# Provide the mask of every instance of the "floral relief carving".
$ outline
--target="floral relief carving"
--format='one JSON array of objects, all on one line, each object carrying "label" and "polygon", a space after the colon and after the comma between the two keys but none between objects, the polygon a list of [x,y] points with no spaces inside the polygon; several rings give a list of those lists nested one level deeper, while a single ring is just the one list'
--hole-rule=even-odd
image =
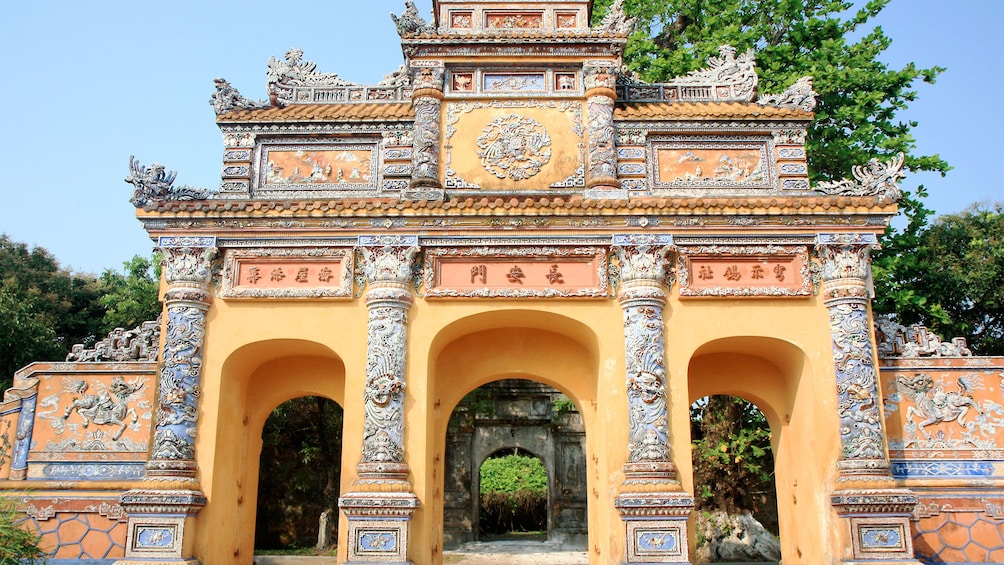
[{"label": "floral relief carving", "polygon": [[485,169],[500,179],[508,178],[516,181],[528,179],[540,172],[542,166],[549,162],[551,155],[551,139],[543,125],[533,118],[521,116],[517,114],[510,114],[495,119],[482,130],[482,134],[477,140],[478,154]]}]

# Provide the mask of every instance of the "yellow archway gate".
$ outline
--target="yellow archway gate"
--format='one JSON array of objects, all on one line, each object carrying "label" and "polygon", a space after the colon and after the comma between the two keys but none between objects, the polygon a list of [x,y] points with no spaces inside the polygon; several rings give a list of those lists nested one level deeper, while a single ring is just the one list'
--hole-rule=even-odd
[{"label": "yellow archway gate", "polygon": [[[594,565],[689,562],[689,520],[693,502],[687,408],[699,394],[734,391],[762,403],[775,430],[785,563],[915,563],[912,526],[933,555],[950,517],[920,515],[918,491],[926,497],[922,512],[943,508],[937,484],[962,488],[970,546],[1004,550],[986,537],[1000,518],[976,507],[982,485],[1004,483],[988,457],[998,457],[995,420],[982,422],[984,452],[964,452],[964,466],[931,466],[947,452],[923,438],[919,456],[900,438],[887,438],[880,385],[878,353],[958,354],[907,332],[879,351],[873,333],[869,289],[870,251],[896,209],[903,158],[871,161],[848,180],[810,184],[804,141],[816,100],[804,79],[783,93],[758,97],[754,56],[723,45],[707,67],[666,83],[646,84],[622,72],[622,55],[631,26],[618,0],[601,24],[590,26],[591,0],[435,0],[431,24],[410,7],[396,19],[407,64],[380,85],[357,85],[318,70],[295,48],[269,62],[268,102],[253,102],[219,78],[212,100],[225,145],[219,190],[173,186],[175,176],[159,165],[129,164],[138,218],[164,255],[164,322],[111,335],[92,350],[74,349],[68,364],[30,366],[21,372],[0,408],[0,487],[22,490],[32,480],[36,524],[61,558],[138,564],[150,561],[251,564],[258,438],[266,414],[283,400],[303,394],[326,396],[344,407],[338,561],[349,564],[441,564],[445,434],[449,414],[466,392],[492,379],[529,376],[573,398],[585,421],[590,563]],[[926,402],[926,380],[907,376],[911,397],[894,396],[898,373],[886,386],[890,411],[905,401]],[[943,419],[930,425],[950,435],[959,421]],[[917,430],[892,417],[901,437]]]}]

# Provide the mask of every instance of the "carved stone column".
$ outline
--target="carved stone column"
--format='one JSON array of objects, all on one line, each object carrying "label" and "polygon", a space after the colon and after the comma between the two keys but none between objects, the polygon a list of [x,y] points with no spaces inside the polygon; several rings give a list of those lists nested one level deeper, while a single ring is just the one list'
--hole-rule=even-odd
[{"label": "carved stone column", "polygon": [[152,448],[147,465],[147,478],[154,488],[134,489],[122,494],[121,503],[128,515],[127,542],[123,564],[136,564],[153,560],[170,563],[196,563],[191,557],[191,521],[206,503],[206,497],[197,489],[194,441],[196,432],[206,314],[212,302],[212,265],[217,253],[215,237],[160,237],[158,246],[165,259],[164,275],[169,286],[164,296],[167,319],[158,386],[158,403]]},{"label": "carved stone column", "polygon": [[586,88],[588,137],[588,167],[587,194],[596,197],[605,197],[626,198],[626,192],[621,191],[621,184],[617,178],[617,158],[613,117],[616,98],[616,70],[612,61],[587,61],[584,66],[584,84]]},{"label": "carved stone column", "polygon": [[614,235],[614,249],[621,265],[621,287],[619,299],[624,313],[624,321],[629,429],[629,457],[624,466],[625,480],[615,501],[626,527],[626,563],[688,563],[687,518],[694,505],[693,497],[682,490],[671,455],[665,353],[663,311],[666,301],[665,289],[667,257],[673,240],[667,235]]},{"label": "carved stone column", "polygon": [[412,303],[411,283],[413,262],[419,251],[417,236],[360,236],[359,243],[367,288],[364,298],[369,311],[362,459],[357,468],[359,476],[352,491],[339,499],[339,505],[348,519],[348,563],[407,563],[407,549],[410,518],[419,503],[408,481],[409,470],[404,458],[404,409],[408,311]]},{"label": "carved stone column", "polygon": [[412,162],[412,175],[408,190],[404,193],[405,197],[431,199],[441,198],[444,194],[440,174],[441,115],[442,109],[444,70],[442,63],[433,61],[415,61],[411,70],[413,91],[412,102],[415,113]]},{"label": "carved stone column", "polygon": [[837,489],[831,499],[839,515],[847,521],[852,543],[851,559],[915,564],[909,521],[910,514],[919,500],[910,490],[896,487],[890,471],[878,393],[878,377],[868,308],[870,260],[868,252],[878,244],[874,234],[819,234],[818,250],[823,266],[823,301],[829,312],[840,423],[841,454],[838,463]]}]

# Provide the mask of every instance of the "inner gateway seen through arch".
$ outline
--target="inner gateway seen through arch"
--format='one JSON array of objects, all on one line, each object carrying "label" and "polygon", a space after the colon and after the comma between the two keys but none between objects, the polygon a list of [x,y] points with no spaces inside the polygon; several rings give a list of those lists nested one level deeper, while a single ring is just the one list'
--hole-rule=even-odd
[{"label": "inner gateway seen through arch", "polygon": [[522,379],[506,379],[483,385],[465,397],[452,413],[447,430],[446,447],[444,519],[444,549],[452,549],[466,542],[479,540],[479,470],[486,459],[501,450],[517,448],[540,458],[548,474],[547,513],[547,541],[563,543],[569,547],[587,547],[587,514],[585,444],[585,431],[581,417],[571,401],[557,390],[544,384]]}]

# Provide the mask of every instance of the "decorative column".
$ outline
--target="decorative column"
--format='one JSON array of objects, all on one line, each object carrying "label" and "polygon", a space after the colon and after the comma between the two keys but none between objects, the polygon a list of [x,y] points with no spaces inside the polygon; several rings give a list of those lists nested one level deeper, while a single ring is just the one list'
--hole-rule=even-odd
[{"label": "decorative column", "polygon": [[129,490],[119,500],[128,515],[127,536],[124,564],[146,563],[152,560],[170,563],[193,563],[191,541],[192,521],[206,503],[206,498],[197,486],[194,442],[197,420],[206,314],[212,302],[212,264],[217,254],[215,237],[160,237],[157,245],[165,260],[164,276],[169,286],[163,298],[167,313],[166,332],[158,385],[158,404],[153,442],[147,467],[147,478],[151,488]]},{"label": "decorative column", "polygon": [[919,563],[914,557],[909,518],[919,499],[909,489],[897,488],[890,471],[878,393],[878,376],[868,308],[869,298],[870,250],[878,245],[874,234],[843,233],[839,234],[819,234],[817,242],[823,269],[823,301],[829,312],[840,423],[841,454],[837,464],[838,474],[836,489],[831,500],[839,515],[847,521],[852,544],[852,555],[845,562],[861,560],[901,563]]},{"label": "decorative column", "polygon": [[687,518],[694,505],[693,497],[682,490],[671,455],[665,353],[663,310],[666,303],[665,289],[667,256],[673,241],[670,235],[615,235],[613,243],[621,271],[621,288],[619,298],[624,314],[629,436],[629,457],[624,466],[625,480],[615,501],[626,527],[626,564],[689,563]]},{"label": "decorative column", "polygon": [[437,61],[414,61],[412,65],[412,103],[415,114],[412,161],[412,175],[408,190],[403,195],[409,198],[436,199],[444,197],[440,175],[441,116],[444,78],[445,71],[442,63]]},{"label": "decorative column", "polygon": [[364,299],[368,308],[368,334],[362,458],[357,467],[358,475],[353,491],[340,498],[338,503],[348,520],[348,564],[361,563],[406,564],[410,518],[419,504],[408,480],[409,469],[404,459],[404,409],[408,311],[413,301],[411,292],[412,264],[419,251],[417,236],[360,236],[358,244],[362,254],[362,265],[367,287]]},{"label": "decorative column", "polygon": [[584,80],[587,111],[588,139],[588,174],[586,195],[595,198],[626,198],[626,191],[621,191],[621,184],[617,178],[617,158],[615,142],[615,129],[613,119],[616,98],[616,70],[613,61],[587,61],[584,65]]}]

